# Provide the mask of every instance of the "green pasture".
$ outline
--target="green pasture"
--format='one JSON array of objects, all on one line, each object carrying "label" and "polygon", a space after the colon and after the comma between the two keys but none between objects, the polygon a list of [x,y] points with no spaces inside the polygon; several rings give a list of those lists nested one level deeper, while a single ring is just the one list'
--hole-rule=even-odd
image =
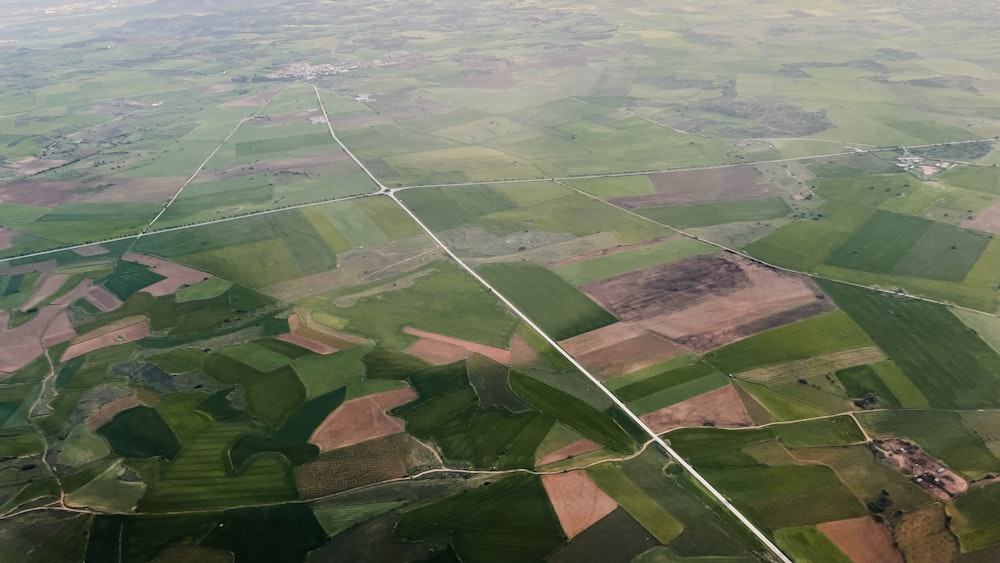
[{"label": "green pasture", "polygon": [[658,222],[677,228],[700,227],[742,221],[765,221],[787,216],[791,210],[782,197],[764,198],[726,202],[641,208],[637,212]]},{"label": "green pasture", "polygon": [[574,287],[542,266],[531,263],[493,263],[480,266],[477,271],[485,278],[502,294],[538,323],[540,327],[554,339],[561,340],[616,322],[615,317],[603,309]]}]

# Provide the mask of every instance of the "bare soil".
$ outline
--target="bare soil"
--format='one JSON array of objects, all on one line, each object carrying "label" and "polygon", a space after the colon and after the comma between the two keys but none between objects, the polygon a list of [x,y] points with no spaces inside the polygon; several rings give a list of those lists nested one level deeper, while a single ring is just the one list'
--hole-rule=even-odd
[{"label": "bare soil", "polygon": [[68,160],[44,159],[40,159],[36,157],[29,157],[13,164],[18,174],[30,176],[61,166],[69,162]]},{"label": "bare soil", "polygon": [[944,507],[937,502],[904,515],[899,523],[895,527],[896,540],[908,563],[934,563],[956,560],[958,553],[958,541],[948,528]]},{"label": "bare soil", "polygon": [[141,405],[142,403],[137,397],[132,395],[120,398],[104,405],[98,410],[86,418],[84,422],[90,430],[96,430],[108,422],[117,414],[121,412]]},{"label": "bare soil", "polygon": [[649,178],[657,194],[610,199],[609,201],[626,209],[708,202],[739,200],[785,195],[777,185],[761,183],[761,174],[754,168],[747,166],[734,166],[725,168],[700,170],[690,170],[650,174]]},{"label": "bare soil", "polygon": [[103,348],[135,341],[150,335],[148,320],[143,316],[141,319],[129,318],[130,324],[108,331],[108,327],[103,327],[77,338],[64,353],[60,361],[66,361],[75,357]]},{"label": "bare soil", "polygon": [[583,471],[574,471],[565,473],[542,475],[541,479],[566,536],[571,539],[615,510],[618,506],[616,502],[596,485]]},{"label": "bare soil", "polygon": [[511,355],[511,367],[526,367],[534,364],[538,358],[538,354],[522,336],[515,334],[511,339],[508,345]]},{"label": "bare soil", "polygon": [[85,299],[103,312],[108,312],[118,308],[123,302],[102,286],[94,286],[86,296],[85,294]]},{"label": "bare soil", "polygon": [[72,249],[74,250],[71,251],[80,256],[87,257],[105,254],[109,252],[106,248],[98,244],[94,244],[86,246]]},{"label": "bare soil", "polygon": [[657,433],[663,433],[675,428],[705,426],[728,428],[739,428],[753,426],[753,421],[740,398],[736,389],[731,385],[720,388],[667,407],[641,417],[644,422]]},{"label": "bare soil", "polygon": [[739,257],[697,256],[617,276],[582,286],[583,291],[621,320],[634,322],[645,329],[701,353],[760,332],[825,312],[836,308],[829,300],[819,299],[820,290],[807,278],[777,271]]},{"label": "bare soil", "polygon": [[81,184],[74,182],[43,180],[22,180],[0,185],[0,203],[11,203],[41,207],[54,208],[75,198],[76,194],[74,192]]},{"label": "bare soil", "polygon": [[968,490],[968,484],[964,479],[929,456],[916,445],[901,439],[890,439],[886,440],[874,440],[872,444],[881,454],[884,459],[892,462],[901,469],[908,469],[910,473],[912,482],[943,501],[948,501]]},{"label": "bare soil", "polygon": [[993,233],[1000,233],[1000,201],[998,201],[976,212],[973,219],[963,221],[962,226],[968,228],[980,230]]},{"label": "bare soil", "polygon": [[389,415],[387,411],[416,399],[417,395],[413,389],[405,388],[353,399],[345,402],[325,419],[312,435],[309,441],[320,447],[322,451],[332,450],[401,432],[405,430],[405,422],[401,419]]},{"label": "bare soil", "polygon": [[180,188],[187,179],[183,177],[153,177],[151,178],[117,178],[112,180],[110,186],[104,189],[99,193],[86,198],[86,202],[91,203],[144,202],[157,202],[169,200]]},{"label": "bare soil", "polygon": [[[419,352],[430,352],[433,357],[435,350],[440,350],[440,355],[447,356],[453,353],[455,347],[465,351],[464,355],[451,361],[464,358],[474,353],[487,357],[502,365],[511,365],[511,352],[506,350],[466,340],[446,336],[409,327],[404,327],[402,332],[421,338],[415,345],[425,340],[430,342],[416,349],[412,345],[406,352],[421,357]],[[445,346],[439,348],[436,344],[444,344]],[[428,356],[427,361],[435,362]]]},{"label": "bare soil", "polygon": [[277,339],[282,341],[287,342],[321,355],[328,355],[337,352],[337,349],[302,335],[291,333],[278,336]]},{"label": "bare soil", "polygon": [[41,308],[33,319],[15,328],[9,328],[10,311],[0,311],[0,340],[3,344],[3,352],[0,356],[0,377],[12,373],[43,353],[44,348],[72,339],[76,334],[71,325],[65,311],[69,304],[82,297],[90,290],[92,281],[88,279],[66,294],[56,300],[50,305]]},{"label": "bare soil", "polygon": [[26,311],[34,307],[58,291],[69,278],[69,275],[61,274],[43,274],[43,278],[40,281],[40,283],[36,282],[36,289],[34,289],[34,294],[21,308],[22,311]]},{"label": "bare soil", "polygon": [[[303,309],[289,317],[288,321],[291,333],[295,340],[286,340],[293,343],[304,342],[314,342],[318,353],[325,354],[343,350],[359,345],[370,343],[370,341],[362,337],[331,328],[314,321],[309,310]],[[328,349],[328,352],[318,352],[318,349]]]},{"label": "bare soil", "polygon": [[540,458],[537,462],[537,466],[542,466],[592,452],[596,451],[600,449],[600,445],[587,439],[583,439],[563,447]]},{"label": "bare soil", "polygon": [[903,556],[894,545],[891,532],[884,526],[878,523],[872,517],[867,516],[859,518],[821,523],[816,526],[835,544],[856,563],[903,563]]},{"label": "bare soil", "polygon": [[620,322],[559,342],[561,346],[573,355],[588,368],[596,372],[602,379],[611,378],[629,373],[687,353],[687,349],[645,329],[635,323]]},{"label": "bare soil", "polygon": [[182,287],[192,285],[213,277],[212,274],[156,257],[133,253],[126,253],[122,259],[149,266],[152,271],[166,278],[140,290],[149,293],[155,297],[172,294]]}]

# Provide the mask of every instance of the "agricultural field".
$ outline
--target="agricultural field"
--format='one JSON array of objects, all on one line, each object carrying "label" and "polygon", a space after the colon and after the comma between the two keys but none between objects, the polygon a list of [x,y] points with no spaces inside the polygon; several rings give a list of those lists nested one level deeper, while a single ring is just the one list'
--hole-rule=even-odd
[{"label": "agricultural field", "polygon": [[987,2],[867,1],[664,3],[603,0],[584,8],[573,2],[380,4],[360,0],[320,3],[253,0],[236,5],[202,0],[58,3],[0,2],[0,343],[0,562],[608,561],[626,563],[751,561],[991,561],[1000,550],[1000,205],[1000,62],[996,8]]}]

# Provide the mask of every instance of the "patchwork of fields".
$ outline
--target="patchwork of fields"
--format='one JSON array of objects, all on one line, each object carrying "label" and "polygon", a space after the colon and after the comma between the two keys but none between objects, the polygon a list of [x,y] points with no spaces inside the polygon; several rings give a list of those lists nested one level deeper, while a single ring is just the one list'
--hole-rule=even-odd
[{"label": "patchwork of fields", "polygon": [[238,7],[209,2],[0,7],[0,209],[0,560],[41,562],[556,561],[990,561],[1000,551],[1000,172],[995,9],[977,1],[948,4],[824,1],[808,7],[784,2],[674,6],[601,0],[590,10],[568,2],[380,6],[356,0],[312,5],[255,0]]}]

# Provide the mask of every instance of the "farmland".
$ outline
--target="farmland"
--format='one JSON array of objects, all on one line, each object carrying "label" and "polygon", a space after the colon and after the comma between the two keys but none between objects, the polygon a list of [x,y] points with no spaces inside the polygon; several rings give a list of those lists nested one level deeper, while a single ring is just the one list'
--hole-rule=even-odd
[{"label": "farmland", "polygon": [[663,3],[598,0],[592,7],[570,2],[379,4],[361,1],[122,2],[0,3],[0,356],[0,561],[464,561],[986,561],[1000,554],[1000,431],[1000,173],[1000,79],[995,8],[986,2],[875,1]]}]

